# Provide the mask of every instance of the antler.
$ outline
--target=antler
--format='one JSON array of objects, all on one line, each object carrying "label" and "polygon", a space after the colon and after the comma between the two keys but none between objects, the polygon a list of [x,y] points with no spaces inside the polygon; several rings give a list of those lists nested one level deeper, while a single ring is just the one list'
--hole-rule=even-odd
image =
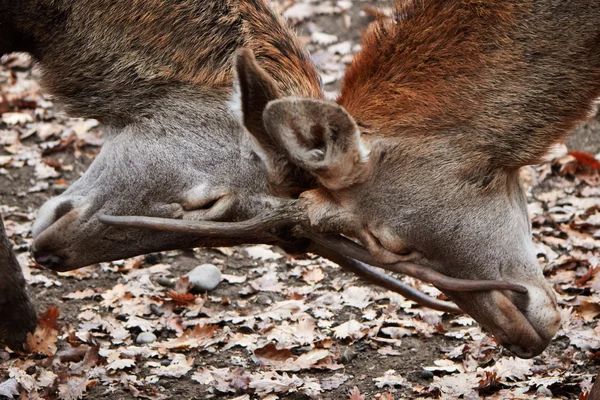
[{"label": "antler", "polygon": [[323,236],[311,235],[310,239],[329,249],[335,249],[349,257],[371,265],[395,272],[411,276],[433,285],[440,289],[462,292],[469,291],[509,290],[521,293],[527,293],[527,289],[523,286],[503,281],[495,280],[469,280],[450,277],[426,267],[410,262],[401,262],[390,264],[381,263],[371,256],[366,249],[352,241],[339,235]]},{"label": "antler", "polygon": [[253,241],[264,236],[277,238],[268,231],[287,225],[303,224],[304,219],[295,206],[295,202],[289,202],[275,209],[266,211],[246,221],[232,222],[199,221],[137,216],[120,216],[98,215],[99,221],[107,225],[183,233],[198,236],[208,236],[225,239],[229,238],[242,239],[246,238]]},{"label": "antler", "polygon": [[[162,218],[127,216],[120,217],[116,216],[100,215],[99,220],[107,225],[184,233],[198,235],[209,235],[217,239],[224,239],[229,238],[242,239],[246,238],[250,243],[261,242],[257,236],[261,235],[264,242],[272,243],[276,237],[268,232],[268,230],[284,226],[296,219],[295,213],[278,211],[264,213],[247,221],[232,223],[205,221],[175,220]],[[327,243],[322,238],[321,243],[313,242],[308,251],[328,259],[338,264],[343,268],[355,274],[372,283],[400,294],[406,298],[433,309],[457,314],[463,311],[451,303],[434,299],[404,284],[397,279],[359,261],[347,257]]]},{"label": "antler", "polygon": [[426,267],[408,262],[389,264],[380,263],[370,255],[368,251],[358,244],[339,235],[324,236],[310,232],[310,224],[295,201],[290,201],[248,220],[239,222],[224,222],[181,220],[136,216],[117,216],[99,215],[99,220],[107,225],[183,233],[198,236],[209,236],[216,239],[236,239],[237,244],[245,239],[249,243],[273,243],[278,241],[277,229],[292,226],[297,228],[296,233],[312,241],[309,251],[329,259],[369,281],[398,293],[409,299],[431,308],[454,313],[462,311],[449,303],[433,299],[366,264],[414,277],[442,289],[456,291],[512,290],[521,293],[527,293],[526,287],[502,281],[478,280],[468,280],[449,277]]}]

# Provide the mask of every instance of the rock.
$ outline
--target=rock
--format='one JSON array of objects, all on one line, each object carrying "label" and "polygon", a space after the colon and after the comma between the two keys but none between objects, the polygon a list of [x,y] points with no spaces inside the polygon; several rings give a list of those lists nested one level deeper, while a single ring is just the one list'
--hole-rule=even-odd
[{"label": "rock", "polygon": [[553,397],[554,396],[552,391],[546,387],[542,386],[541,386],[537,389],[536,393],[543,396]]},{"label": "rock", "polygon": [[222,279],[222,274],[219,268],[212,264],[203,264],[193,269],[188,275],[189,281],[193,286],[193,290],[200,291],[204,292],[214,290],[218,286]]},{"label": "rock", "polygon": [[432,380],[434,376],[433,372],[425,370],[421,372],[421,378],[428,380]]},{"label": "rock", "polygon": [[357,356],[357,352],[351,347],[346,347],[343,352],[340,358],[344,364],[348,364],[349,363]]},{"label": "rock", "polygon": [[136,341],[137,344],[148,344],[153,342],[158,338],[151,332],[142,332],[137,336]]},{"label": "rock", "polygon": [[264,295],[258,295],[256,301],[258,304],[266,306],[272,304],[272,301],[268,296]]},{"label": "rock", "polygon": [[175,280],[164,277],[159,277],[155,279],[156,283],[157,283],[162,286],[168,288],[174,288],[175,286]]}]

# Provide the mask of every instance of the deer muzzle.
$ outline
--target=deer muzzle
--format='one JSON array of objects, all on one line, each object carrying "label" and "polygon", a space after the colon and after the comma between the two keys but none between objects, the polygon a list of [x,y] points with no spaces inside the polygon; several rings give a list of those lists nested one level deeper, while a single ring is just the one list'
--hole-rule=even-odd
[{"label": "deer muzzle", "polygon": [[523,284],[527,289],[527,294],[510,291],[472,292],[458,292],[444,291],[459,307],[471,316],[487,330],[505,347],[520,358],[531,358],[538,355],[545,350],[561,325],[561,316],[557,306],[555,295],[548,284],[542,279],[535,284],[527,283]]}]

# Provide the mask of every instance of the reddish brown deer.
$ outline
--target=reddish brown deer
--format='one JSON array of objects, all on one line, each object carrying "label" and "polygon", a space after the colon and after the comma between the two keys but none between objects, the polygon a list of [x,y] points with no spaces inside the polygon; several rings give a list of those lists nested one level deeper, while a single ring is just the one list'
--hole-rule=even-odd
[{"label": "reddish brown deer", "polygon": [[[575,1],[568,4],[555,0],[398,0],[393,20],[379,20],[365,34],[362,49],[348,70],[337,103],[316,99],[286,97],[266,70],[256,63],[249,52],[242,52],[238,62],[245,124],[257,142],[272,185],[278,187],[282,177],[314,177],[315,183],[281,210],[238,225],[240,234],[254,229],[255,234],[280,223],[296,226],[296,233],[330,249],[342,246],[345,254],[395,271],[404,268],[409,261],[453,277],[500,280],[520,285],[522,290],[463,292],[447,287],[441,289],[519,357],[532,357],[543,351],[561,325],[554,293],[544,279],[533,247],[524,194],[519,182],[519,167],[537,162],[551,144],[563,138],[589,111],[593,100],[600,96],[600,3],[594,0]],[[202,234],[223,230],[233,233],[237,224],[179,223],[153,219],[102,217],[107,223]],[[319,236],[323,233],[340,233],[359,240],[372,256],[357,248],[355,243]]]}]

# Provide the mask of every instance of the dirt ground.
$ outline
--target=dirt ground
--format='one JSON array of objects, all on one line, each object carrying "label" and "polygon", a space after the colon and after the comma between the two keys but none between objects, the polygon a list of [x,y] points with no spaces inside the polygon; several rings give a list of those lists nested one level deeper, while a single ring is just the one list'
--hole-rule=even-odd
[{"label": "dirt ground", "polygon": [[[576,245],[569,233],[548,222],[554,207],[566,207],[561,199],[582,198],[581,203],[570,202],[572,219],[557,223],[576,223],[584,213],[600,205],[600,188],[587,172],[561,173],[578,162],[563,153],[543,165],[527,169],[528,197],[541,261],[560,295],[565,314],[574,318],[544,354],[527,364],[529,372],[518,375],[501,371],[500,364],[513,370],[522,365],[468,319],[428,311],[387,292],[360,281],[331,264],[312,257],[292,259],[262,247],[186,251],[155,254],[133,260],[89,267],[79,272],[64,274],[36,270],[28,255],[31,224],[40,205],[63,190],[86,170],[99,150],[102,129],[87,121],[66,118],[49,98],[39,95],[38,71],[21,58],[4,57],[0,69],[0,85],[7,91],[30,91],[38,106],[28,109],[25,100],[19,109],[34,115],[33,121],[0,124],[0,207],[31,285],[29,290],[40,312],[56,305],[60,310],[57,354],[79,346],[99,347],[99,360],[83,372],[57,356],[23,356],[0,352],[0,385],[16,379],[22,398],[43,398],[130,399],[134,398],[215,399],[279,398],[284,399],[360,399],[354,387],[367,399],[424,398],[540,398],[581,399],[594,374],[600,372],[597,313],[577,311],[585,296],[589,309],[600,308],[594,273],[580,285],[580,279],[594,269],[600,256],[596,230],[582,232],[593,241],[588,247]],[[388,7],[389,1],[337,1],[329,9],[313,10],[316,3],[279,1],[321,68],[329,95],[334,97],[344,68],[359,42],[360,32],[371,20],[371,7]],[[202,306],[195,316],[191,306],[173,305],[164,277],[180,277],[202,263],[216,264],[230,278],[206,296],[198,296],[192,303]],[[195,344],[165,349],[149,346],[151,352],[128,355],[141,331],[153,331],[162,344],[176,339],[197,324],[215,326],[208,338],[199,335]],[[600,153],[598,116],[581,128],[569,143],[573,149]],[[317,363],[298,369],[276,363],[293,361],[318,348],[329,355]],[[182,354],[190,370],[161,372],[170,365]],[[277,343],[278,350],[291,349],[285,356],[261,353],[271,343]],[[82,389],[68,392],[69,380],[88,376]],[[310,341],[296,338],[309,317],[315,326],[307,330]],[[45,369],[58,376],[54,383],[43,386],[41,376]],[[309,15],[299,22],[300,11],[292,7],[305,4]],[[15,157],[20,154],[22,163],[2,163],[2,157]],[[35,378],[35,387],[27,390],[25,375]],[[351,320],[361,325],[358,329],[341,330]],[[39,134],[49,126],[57,126],[55,135]],[[131,323],[132,310],[139,310],[137,325]],[[242,376],[236,386],[225,376]],[[18,132],[18,143],[10,142],[10,132]],[[49,173],[38,165],[50,165],[56,173]],[[280,308],[293,304],[289,312],[280,315]],[[148,304],[156,304],[163,311],[149,310]],[[107,329],[107,321],[124,327]],[[487,383],[487,371],[498,375]],[[138,319],[155,324],[150,329]],[[421,286],[435,295],[435,289]],[[117,364],[128,359],[132,364]]]}]

